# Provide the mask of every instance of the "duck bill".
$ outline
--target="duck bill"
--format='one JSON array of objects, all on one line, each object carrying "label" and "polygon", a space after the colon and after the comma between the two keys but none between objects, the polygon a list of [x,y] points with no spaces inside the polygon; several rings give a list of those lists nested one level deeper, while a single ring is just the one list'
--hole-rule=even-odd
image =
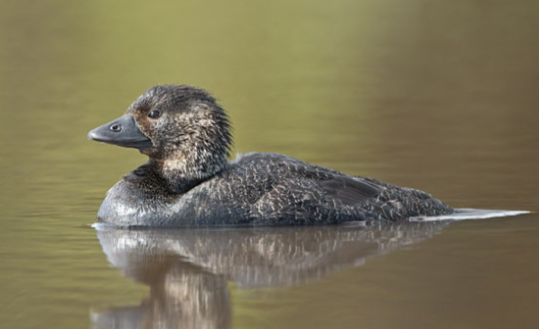
[{"label": "duck bill", "polygon": [[130,148],[145,149],[153,147],[150,139],[142,133],[137,124],[133,115],[124,115],[124,116],[96,128],[90,131],[87,136],[88,140],[92,140],[96,141]]}]

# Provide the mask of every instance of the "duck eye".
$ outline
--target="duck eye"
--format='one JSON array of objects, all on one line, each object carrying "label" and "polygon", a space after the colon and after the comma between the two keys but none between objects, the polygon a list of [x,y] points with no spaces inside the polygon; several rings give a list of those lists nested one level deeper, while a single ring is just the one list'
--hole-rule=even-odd
[{"label": "duck eye", "polygon": [[161,114],[159,110],[155,110],[151,111],[148,115],[148,117],[154,119],[159,118]]}]

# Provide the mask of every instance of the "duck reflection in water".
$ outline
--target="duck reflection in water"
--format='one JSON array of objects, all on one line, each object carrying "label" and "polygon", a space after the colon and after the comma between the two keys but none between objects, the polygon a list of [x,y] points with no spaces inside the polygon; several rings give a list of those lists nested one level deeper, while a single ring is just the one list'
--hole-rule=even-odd
[{"label": "duck reflection in water", "polygon": [[138,306],[113,308],[92,312],[91,317],[93,325],[98,328],[229,328],[231,324],[231,304],[227,283],[232,280],[240,288],[272,287],[296,285],[323,278],[332,273],[348,267],[361,265],[368,258],[387,253],[431,237],[447,226],[448,222],[427,222],[355,227],[345,226],[289,228],[268,227],[263,228],[206,229],[169,230],[165,229],[139,230],[96,226],[98,238],[109,262],[126,276],[150,287],[150,296]]}]

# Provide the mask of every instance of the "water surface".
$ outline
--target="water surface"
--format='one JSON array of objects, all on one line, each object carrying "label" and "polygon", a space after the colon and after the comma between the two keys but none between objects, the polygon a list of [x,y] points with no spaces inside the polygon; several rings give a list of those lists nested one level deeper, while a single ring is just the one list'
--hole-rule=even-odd
[{"label": "water surface", "polygon": [[[349,173],[425,190],[455,207],[538,211],[539,105],[539,4],[535,1],[444,1],[410,0],[404,5],[397,0],[232,2],[202,1],[190,3],[167,1],[152,3],[48,0],[36,2],[0,0],[0,176],[0,223],[0,328],[81,328],[110,326],[109,315],[122,309],[147,316],[140,326],[151,327],[158,315],[167,315],[161,324],[182,314],[182,320],[198,319],[193,310],[182,313],[172,306],[181,301],[187,308],[197,294],[177,282],[186,273],[198,278],[189,287],[216,301],[214,316],[198,327],[265,328],[535,328],[539,300],[538,215],[455,222],[429,231],[419,224],[411,229],[417,239],[404,240],[409,230],[385,228],[319,228],[272,233],[244,231],[220,240],[192,233],[199,240],[186,259],[185,237],[144,236],[134,241],[155,243],[154,250],[167,253],[148,257],[143,247],[130,254],[166,266],[149,271],[145,277],[171,283],[156,291],[150,283],[123,270],[133,263],[129,257],[111,259],[100,233],[90,227],[106,190],[125,174],[146,160],[137,151],[87,142],[85,136],[90,129],[119,116],[141,92],[157,83],[183,83],[208,88],[220,101],[234,121],[235,152],[277,152]],[[231,248],[218,265],[192,254],[210,248],[214,239]],[[278,283],[253,284],[247,278],[261,264],[274,264],[275,270],[257,278]],[[227,264],[242,242],[251,257]],[[125,232],[105,241],[130,241],[132,232]],[[375,238],[382,236],[395,242],[389,247]],[[143,313],[145,305],[153,306],[154,313]],[[163,240],[172,242],[168,249],[161,246]]]}]

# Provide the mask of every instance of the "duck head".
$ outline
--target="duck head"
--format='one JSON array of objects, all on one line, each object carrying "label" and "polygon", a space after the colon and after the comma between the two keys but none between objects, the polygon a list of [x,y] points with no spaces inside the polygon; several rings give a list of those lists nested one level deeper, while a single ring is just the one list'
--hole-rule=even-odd
[{"label": "duck head", "polygon": [[129,107],[124,116],[112,121],[89,132],[87,139],[130,148],[137,148],[142,153],[150,157],[150,164],[155,166],[165,178],[186,178],[192,180],[202,180],[212,176],[223,169],[226,164],[232,142],[228,117],[224,111],[210,94],[203,90],[187,86],[166,85],[152,87],[146,91]]}]

